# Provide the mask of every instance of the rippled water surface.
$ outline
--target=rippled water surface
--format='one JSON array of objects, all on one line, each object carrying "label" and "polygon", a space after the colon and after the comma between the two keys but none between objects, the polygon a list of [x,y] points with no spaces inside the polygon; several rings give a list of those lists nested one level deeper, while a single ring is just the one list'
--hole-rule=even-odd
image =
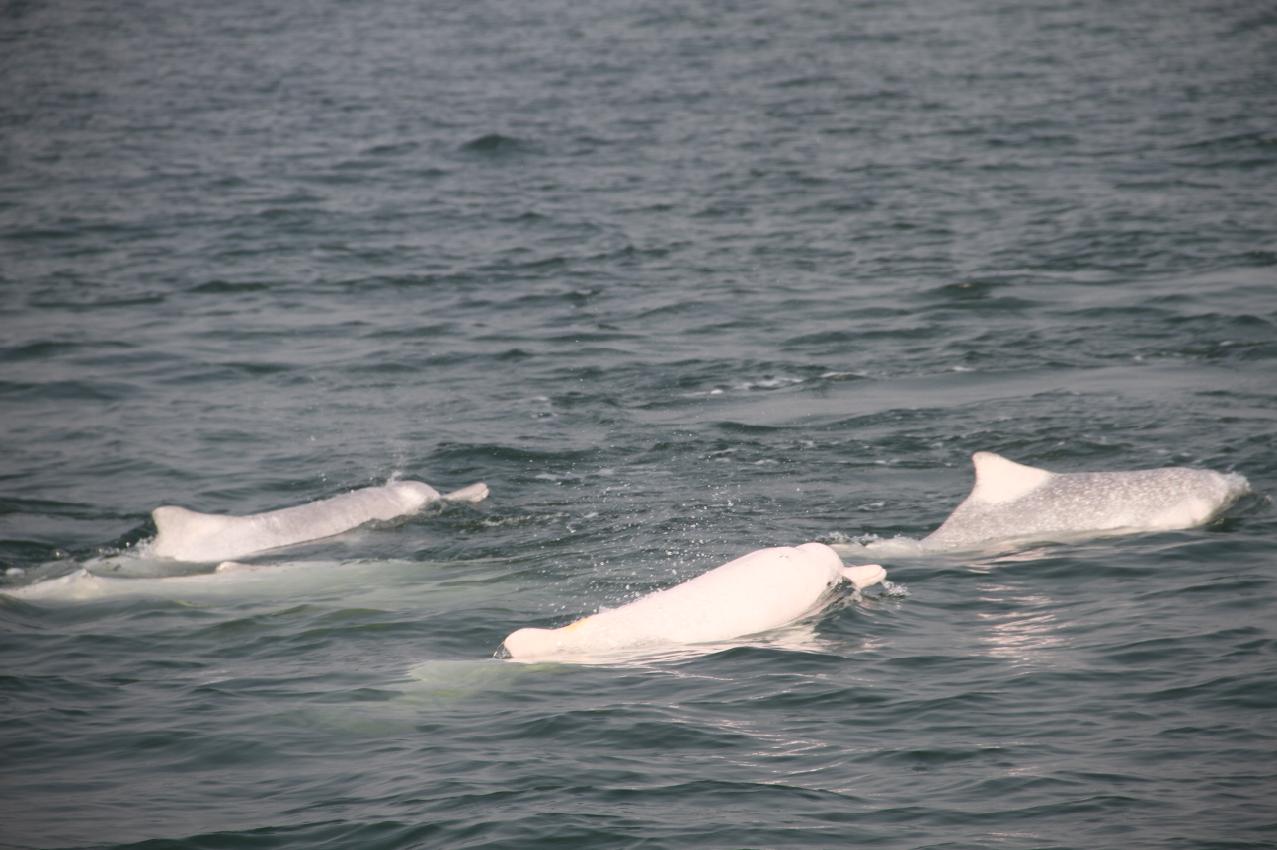
[{"label": "rippled water surface", "polygon": [[[1264,2],[642,3],[109,3],[6,2],[0,13],[0,846],[8,848],[377,848],[1270,847],[1277,843],[1277,562],[1277,450],[1277,17]],[[976,450],[1062,471],[1196,467],[1243,473],[1255,491],[1203,529],[1042,546],[1001,556],[939,555],[884,560],[892,582],[784,631],[680,656],[599,665],[517,664],[493,656],[514,627],[556,625],[679,581],[760,546],[924,536],[967,494]],[[242,514],[321,499],[398,476],[450,489],[483,479],[493,495],[254,559],[263,569],[227,574],[145,558],[157,504]]]}]

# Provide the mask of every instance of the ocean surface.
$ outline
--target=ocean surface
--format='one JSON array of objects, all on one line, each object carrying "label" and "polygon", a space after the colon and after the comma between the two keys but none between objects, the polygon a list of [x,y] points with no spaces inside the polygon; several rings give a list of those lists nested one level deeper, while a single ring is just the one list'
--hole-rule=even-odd
[{"label": "ocean surface", "polygon": [[[0,847],[26,850],[288,848],[1273,848],[1277,833],[1277,13],[1268,1],[1038,0],[590,3],[11,0],[0,10]],[[890,581],[788,630],[676,656],[593,664],[520,664],[494,655],[518,626],[556,626],[690,577],[761,546],[924,537],[966,496],[976,450],[1063,472],[1190,466],[1246,475],[1254,491],[1205,528],[1036,546],[1010,553],[884,559]],[[484,480],[492,495],[252,559],[262,570],[226,574],[146,557],[159,504],[237,515],[313,501],[396,478],[419,479],[445,490]]]}]

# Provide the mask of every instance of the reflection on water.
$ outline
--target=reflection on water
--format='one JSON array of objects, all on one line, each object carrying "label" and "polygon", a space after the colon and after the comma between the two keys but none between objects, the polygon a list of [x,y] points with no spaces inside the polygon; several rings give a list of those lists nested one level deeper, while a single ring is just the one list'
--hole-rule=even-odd
[{"label": "reflection on water", "polygon": [[1042,663],[1044,652],[1064,645],[1064,641],[1056,615],[1050,610],[1057,606],[1055,600],[1043,594],[1026,594],[1019,588],[1004,584],[983,584],[979,600],[1003,610],[976,611],[976,616],[983,626],[979,631],[979,639],[987,644],[990,656],[1008,660],[1018,664]]}]

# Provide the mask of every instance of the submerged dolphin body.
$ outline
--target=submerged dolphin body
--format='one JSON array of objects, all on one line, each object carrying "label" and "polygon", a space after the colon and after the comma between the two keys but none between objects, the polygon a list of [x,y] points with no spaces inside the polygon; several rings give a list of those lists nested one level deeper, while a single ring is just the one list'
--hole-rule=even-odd
[{"label": "submerged dolphin body", "polygon": [[66,575],[0,591],[8,596],[33,602],[81,602],[115,598],[213,596],[231,591],[231,586],[239,576],[276,578],[302,567],[311,577],[322,562],[264,566],[244,564],[229,561],[221,564],[211,573],[140,578],[99,575],[84,567]]},{"label": "submerged dolphin body", "polygon": [[414,513],[426,505],[439,500],[477,502],[487,497],[488,487],[479,482],[445,495],[421,481],[400,481],[381,486],[365,488],[317,502],[244,516],[206,514],[175,506],[157,507],[152,514],[158,533],[150,547],[150,555],[194,562],[214,562],[244,557],[255,553],[330,537],[372,521],[386,521]]},{"label": "submerged dolphin body", "polygon": [[1077,538],[1190,528],[1206,524],[1250,490],[1247,480],[1241,475],[1178,467],[1138,471],[1058,473],[1017,463],[990,452],[977,452],[972,456],[976,481],[970,494],[935,531],[918,542],[924,551],[980,549],[1003,543],[1058,542]]},{"label": "submerged dolphin body", "polygon": [[757,550],[678,585],[642,597],[618,608],[604,611],[556,629],[523,628],[506,637],[503,646],[513,660],[537,660],[595,658],[628,650],[717,642],[776,629],[815,611],[830,598],[832,589],[845,580],[859,590],[882,581],[886,572],[877,564],[846,567],[832,548],[820,543]]}]

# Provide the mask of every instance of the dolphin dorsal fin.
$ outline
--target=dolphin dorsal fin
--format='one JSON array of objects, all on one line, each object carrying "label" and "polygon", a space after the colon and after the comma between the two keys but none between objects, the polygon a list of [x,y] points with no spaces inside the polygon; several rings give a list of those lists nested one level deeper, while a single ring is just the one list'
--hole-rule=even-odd
[{"label": "dolphin dorsal fin", "polygon": [[159,557],[173,557],[185,560],[200,560],[194,546],[209,534],[218,532],[240,518],[208,514],[170,505],[155,508],[152,512],[152,518],[157,530],[157,535],[151,545],[151,553]]},{"label": "dolphin dorsal fin", "polygon": [[160,534],[171,533],[181,533],[187,526],[205,515],[179,506],[166,505],[155,508],[152,512],[152,518]]},{"label": "dolphin dorsal fin", "polygon": [[1054,475],[1050,471],[1017,463],[994,453],[982,451],[972,454],[972,460],[975,470],[975,483],[969,498],[979,502],[996,504],[1014,501],[1040,486]]}]

